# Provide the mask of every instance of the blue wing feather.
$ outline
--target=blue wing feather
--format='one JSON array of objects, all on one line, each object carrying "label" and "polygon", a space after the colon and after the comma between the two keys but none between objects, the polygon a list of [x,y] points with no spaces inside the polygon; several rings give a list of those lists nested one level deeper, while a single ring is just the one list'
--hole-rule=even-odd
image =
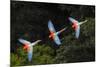
[{"label": "blue wing feather", "polygon": [[55,34],[54,40],[57,45],[60,45],[61,43],[61,42],[58,36],[56,35]]},{"label": "blue wing feather", "polygon": [[30,51],[28,54],[28,60],[31,61],[32,59],[32,53]]},{"label": "blue wing feather", "polygon": [[78,26],[78,27],[75,34],[76,38],[79,38],[80,30],[80,26]]},{"label": "blue wing feather", "polygon": [[78,21],[71,17],[68,18],[72,23],[77,22],[78,24]]},{"label": "blue wing feather", "polygon": [[32,59],[32,52],[33,50],[31,46],[30,49],[28,52],[28,57],[29,63]]},{"label": "blue wing feather", "polygon": [[49,30],[55,33],[56,32],[54,27],[51,21],[49,19],[48,24],[48,26]]},{"label": "blue wing feather", "polygon": [[21,42],[23,44],[28,44],[29,46],[30,42],[29,41],[22,39],[18,39],[20,43]]}]

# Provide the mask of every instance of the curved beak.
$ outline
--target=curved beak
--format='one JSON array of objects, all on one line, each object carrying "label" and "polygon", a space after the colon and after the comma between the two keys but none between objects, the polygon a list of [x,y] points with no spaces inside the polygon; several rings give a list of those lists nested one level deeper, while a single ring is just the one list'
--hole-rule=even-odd
[{"label": "curved beak", "polygon": [[49,35],[49,38],[51,38],[51,35]]}]

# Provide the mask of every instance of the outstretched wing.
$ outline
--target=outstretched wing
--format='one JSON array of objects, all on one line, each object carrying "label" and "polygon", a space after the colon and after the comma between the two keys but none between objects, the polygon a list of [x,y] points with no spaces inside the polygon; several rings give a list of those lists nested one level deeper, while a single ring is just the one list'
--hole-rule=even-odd
[{"label": "outstretched wing", "polygon": [[77,39],[78,38],[80,33],[80,24],[75,31],[75,35]]},{"label": "outstretched wing", "polygon": [[29,49],[28,54],[28,61],[30,62],[32,59],[32,55],[33,49],[32,45]]},{"label": "outstretched wing", "polygon": [[50,31],[50,32],[54,32],[55,33],[56,32],[54,27],[50,19],[48,22],[48,27]]},{"label": "outstretched wing", "polygon": [[74,23],[78,23],[78,21],[71,17],[67,18],[73,23],[76,22]]},{"label": "outstretched wing", "polygon": [[29,45],[31,43],[29,41],[22,39],[18,39],[20,43],[21,42],[22,44],[26,44]]},{"label": "outstretched wing", "polygon": [[58,36],[56,34],[54,37],[54,41],[58,46],[59,44],[60,46],[61,42]]},{"label": "outstretched wing", "polygon": [[83,21],[78,24],[78,28],[76,30],[76,38],[78,38],[80,33],[80,25],[87,22],[87,20],[86,20],[84,21]]}]

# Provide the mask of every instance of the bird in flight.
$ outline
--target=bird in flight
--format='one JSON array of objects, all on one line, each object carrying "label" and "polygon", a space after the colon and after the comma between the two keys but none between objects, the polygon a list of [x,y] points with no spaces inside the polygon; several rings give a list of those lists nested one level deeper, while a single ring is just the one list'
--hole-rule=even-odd
[{"label": "bird in flight", "polygon": [[33,47],[35,45],[41,41],[42,40],[38,40],[34,42],[32,42],[32,43],[26,40],[22,39],[18,39],[20,43],[21,42],[24,46],[23,49],[26,50],[27,50],[28,54],[28,61],[30,62],[32,59]]},{"label": "bird in flight", "polygon": [[54,40],[54,42],[58,45],[62,44],[61,43],[61,42],[58,36],[60,33],[66,30],[66,28],[61,29],[60,31],[56,32],[54,27],[50,19],[48,22],[48,26],[50,33],[49,38],[53,40]]},{"label": "bird in flight", "polygon": [[72,22],[72,27],[75,31],[75,36],[78,40],[79,37],[80,31],[80,25],[81,25],[86,22],[87,22],[87,20],[80,22],[71,17],[67,18],[71,21],[69,22]]}]

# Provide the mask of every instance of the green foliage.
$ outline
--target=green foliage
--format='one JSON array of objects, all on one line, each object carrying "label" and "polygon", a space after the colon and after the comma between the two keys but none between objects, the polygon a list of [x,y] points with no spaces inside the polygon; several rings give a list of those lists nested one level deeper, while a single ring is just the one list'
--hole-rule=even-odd
[{"label": "green foliage", "polygon": [[33,63],[36,64],[49,64],[53,63],[53,60],[52,60],[54,56],[54,50],[49,46],[47,46],[43,44],[44,45],[40,45],[34,46],[33,51]]},{"label": "green foliage", "polygon": [[21,47],[17,49],[17,53],[16,54],[12,53],[11,54],[11,66],[15,66],[24,65],[30,65],[35,64],[33,65],[42,64],[49,64],[53,63],[54,53],[54,51],[50,46],[46,45],[42,44],[44,45],[37,45],[33,47],[33,55],[32,62],[29,62],[27,56],[27,52],[26,52],[21,48],[23,47]]},{"label": "green foliage", "polygon": [[11,53],[11,65],[20,65],[20,63],[18,59],[18,56],[15,54]]},{"label": "green foliage", "polygon": [[19,57],[17,54],[11,53],[11,66],[18,66],[23,64],[24,60],[24,58],[23,57]]},{"label": "green foliage", "polygon": [[27,53],[23,51],[22,47],[21,47],[17,49],[17,53],[15,54],[16,53],[11,53],[11,66],[15,66],[24,65],[25,64],[27,59],[27,54],[26,56]]}]

